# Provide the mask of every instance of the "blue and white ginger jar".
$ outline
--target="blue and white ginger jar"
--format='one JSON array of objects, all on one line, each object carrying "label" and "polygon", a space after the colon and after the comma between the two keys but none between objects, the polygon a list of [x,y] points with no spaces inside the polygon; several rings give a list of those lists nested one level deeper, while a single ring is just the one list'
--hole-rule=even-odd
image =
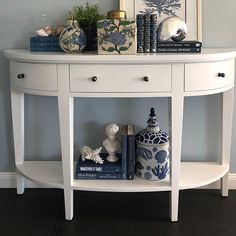
[{"label": "blue and white ginger jar", "polygon": [[59,37],[59,44],[62,50],[69,53],[79,53],[83,51],[83,50],[86,46],[87,42],[87,38],[85,33],[81,27],[80,29],[78,22],[75,20],[68,20],[67,22],[67,26],[62,31]]},{"label": "blue and white ginger jar", "polygon": [[135,138],[136,140],[136,175],[140,177],[148,180],[161,181],[169,181],[169,171],[170,167],[169,160],[169,138],[167,134],[158,127],[158,123],[155,112],[154,108],[151,108],[149,118],[147,122],[148,126],[143,130],[138,133]]}]

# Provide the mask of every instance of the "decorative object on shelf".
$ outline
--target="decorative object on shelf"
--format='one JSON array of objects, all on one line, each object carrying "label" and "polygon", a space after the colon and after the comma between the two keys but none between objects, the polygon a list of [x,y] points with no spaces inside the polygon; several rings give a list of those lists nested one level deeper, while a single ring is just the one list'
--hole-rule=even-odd
[{"label": "decorative object on shelf", "polygon": [[159,25],[157,34],[158,40],[159,41],[168,41],[172,39],[174,41],[178,42],[183,40],[186,36],[187,30],[187,26],[184,20],[183,21],[180,17],[174,16],[164,19]]},{"label": "decorative object on shelf", "polygon": [[[109,155],[106,153],[101,153],[100,155],[104,160],[103,164],[96,163],[90,160],[82,161],[82,158],[79,158],[76,168],[76,173],[75,175],[77,179],[95,179],[100,180],[104,179],[108,180],[113,179],[115,180],[126,179],[126,174],[124,177],[123,174],[123,170],[121,158],[116,162],[110,162],[105,159]],[[122,155],[120,154],[116,154],[120,157]]]},{"label": "decorative object on shelf", "polygon": [[96,163],[103,164],[104,160],[99,156],[101,155],[99,155],[102,149],[102,147],[98,148],[94,150],[91,147],[87,146],[83,146],[80,150],[82,160],[84,161],[87,160],[91,160],[95,162]]},{"label": "decorative object on shelf", "polygon": [[47,16],[48,15],[44,14],[42,16],[42,23],[41,28],[35,31],[35,34],[36,32],[37,36],[30,37],[30,48],[31,52],[57,52],[57,51],[61,52],[62,50],[59,45],[59,39],[58,35],[55,34],[55,31],[52,26],[50,26],[47,22]]},{"label": "decorative object on shelf", "polygon": [[158,127],[158,123],[155,112],[154,108],[151,108],[149,118],[147,122],[148,126],[143,130],[139,132],[136,136],[136,147],[137,145],[136,154],[136,175],[145,179],[150,180],[162,181],[163,180],[168,180],[169,174],[169,139],[167,134]]},{"label": "decorative object on shelf", "polygon": [[61,33],[63,29],[64,31],[65,26],[63,25],[57,25],[54,30],[54,36],[58,36],[58,38]]},{"label": "decorative object on shelf", "polygon": [[53,30],[52,30],[51,26],[47,26],[47,27],[39,29],[35,31],[38,36],[42,36],[47,37],[53,34]]},{"label": "decorative object on shelf", "polygon": [[53,31],[52,27],[47,23],[47,16],[48,15],[44,14],[42,16],[42,23],[41,28],[35,31],[35,34],[36,32],[37,36],[41,36],[45,37],[52,36],[54,32]]},{"label": "decorative object on shelf", "polygon": [[37,36],[35,37],[30,37],[30,48],[31,52],[62,52],[62,50],[60,46],[59,45],[59,38],[57,37],[52,36],[48,37]]},{"label": "decorative object on shelf", "polygon": [[79,25],[77,21],[75,20],[74,19],[72,15],[71,16],[71,20],[69,20],[67,21],[67,25],[62,31],[59,37],[59,44],[63,51],[71,53],[78,53],[82,52],[86,45],[87,41],[86,35],[83,30]]},{"label": "decorative object on shelf", "polygon": [[157,38],[157,30],[158,26],[157,21],[157,15],[155,14],[138,14],[137,17],[137,52],[140,53],[144,53],[142,52],[149,53],[154,53],[156,52]]},{"label": "decorative object on shelf", "polygon": [[86,159],[86,161],[84,161],[81,155],[78,161],[77,167],[77,171],[79,172],[105,172],[103,173],[109,172],[113,172],[117,173],[122,171],[121,161],[119,158],[119,161],[115,162],[108,162],[105,158],[109,155],[106,153],[100,153],[100,158],[104,160],[101,162],[94,162],[96,161]]},{"label": "decorative object on shelf", "polygon": [[136,54],[136,20],[128,20],[124,19],[126,16],[126,12],[122,10],[116,10],[108,12],[108,18],[97,22],[98,47],[98,54]]},{"label": "decorative object on shelf", "polygon": [[105,128],[106,133],[107,137],[103,142],[103,145],[107,151],[109,155],[108,155],[106,159],[111,162],[115,162],[119,160],[119,158],[116,154],[116,153],[120,146],[120,143],[118,139],[117,140],[117,135],[119,130],[119,126],[117,124],[114,123],[107,125]]},{"label": "decorative object on shelf", "polygon": [[202,0],[170,0],[166,1],[160,0],[120,0],[120,9],[125,10],[128,18],[135,18],[137,14],[147,14],[145,13],[153,14],[157,14],[157,18],[158,24],[163,20],[168,17],[173,16],[177,16],[187,22],[188,28],[188,33],[186,39],[189,40],[202,40]]},{"label": "decorative object on shelf", "polygon": [[102,14],[99,13],[99,9],[97,5],[93,4],[89,4],[87,1],[85,8],[84,6],[74,6],[73,9],[73,15],[75,20],[77,20],[80,26],[84,31],[87,37],[87,44],[84,50],[88,51],[92,51],[97,50],[97,21],[101,20],[106,18],[106,16]]}]

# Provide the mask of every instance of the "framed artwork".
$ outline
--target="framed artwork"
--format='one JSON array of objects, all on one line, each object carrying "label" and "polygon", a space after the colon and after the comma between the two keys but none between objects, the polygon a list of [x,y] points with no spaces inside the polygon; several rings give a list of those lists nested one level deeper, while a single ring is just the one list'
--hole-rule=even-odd
[{"label": "framed artwork", "polygon": [[137,14],[147,13],[156,14],[158,15],[158,21],[160,22],[167,17],[171,16],[176,15],[182,18],[186,22],[188,30],[186,40],[197,40],[202,41],[202,0],[119,0],[120,4],[120,9],[125,10],[127,14],[127,18],[134,18],[135,20]]}]

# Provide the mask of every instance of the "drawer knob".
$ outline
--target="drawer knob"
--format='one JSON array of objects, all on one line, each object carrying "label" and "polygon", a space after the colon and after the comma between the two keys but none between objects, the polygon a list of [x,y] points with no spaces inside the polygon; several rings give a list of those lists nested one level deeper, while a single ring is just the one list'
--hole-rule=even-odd
[{"label": "drawer knob", "polygon": [[21,74],[18,74],[17,77],[19,79],[25,78],[25,76],[22,72]]},{"label": "drawer knob", "polygon": [[218,76],[219,77],[225,78],[223,77],[225,77],[225,73],[220,73],[219,71]]},{"label": "drawer knob", "polygon": [[98,78],[96,77],[98,76],[93,76],[91,80],[93,81],[91,82],[96,82]]},{"label": "drawer knob", "polygon": [[149,81],[149,77],[148,76],[144,76],[143,79],[146,83],[147,82]]}]

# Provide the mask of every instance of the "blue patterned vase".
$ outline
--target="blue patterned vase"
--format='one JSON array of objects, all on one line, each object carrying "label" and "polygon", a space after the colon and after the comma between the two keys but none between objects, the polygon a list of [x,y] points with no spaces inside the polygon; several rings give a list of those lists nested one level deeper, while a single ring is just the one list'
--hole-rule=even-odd
[{"label": "blue patterned vase", "polygon": [[147,128],[139,132],[136,136],[136,175],[140,177],[148,180],[163,181],[169,181],[169,168],[170,170],[169,161],[169,140],[168,135],[159,128],[154,108],[151,108],[149,118],[147,122],[148,124]]},{"label": "blue patterned vase", "polygon": [[78,22],[75,20],[69,20],[67,23],[67,25],[64,30],[63,29],[59,37],[59,43],[62,50],[66,52],[73,53],[78,53],[82,52],[85,47],[87,43],[87,40],[86,35],[82,28],[80,28]]}]

